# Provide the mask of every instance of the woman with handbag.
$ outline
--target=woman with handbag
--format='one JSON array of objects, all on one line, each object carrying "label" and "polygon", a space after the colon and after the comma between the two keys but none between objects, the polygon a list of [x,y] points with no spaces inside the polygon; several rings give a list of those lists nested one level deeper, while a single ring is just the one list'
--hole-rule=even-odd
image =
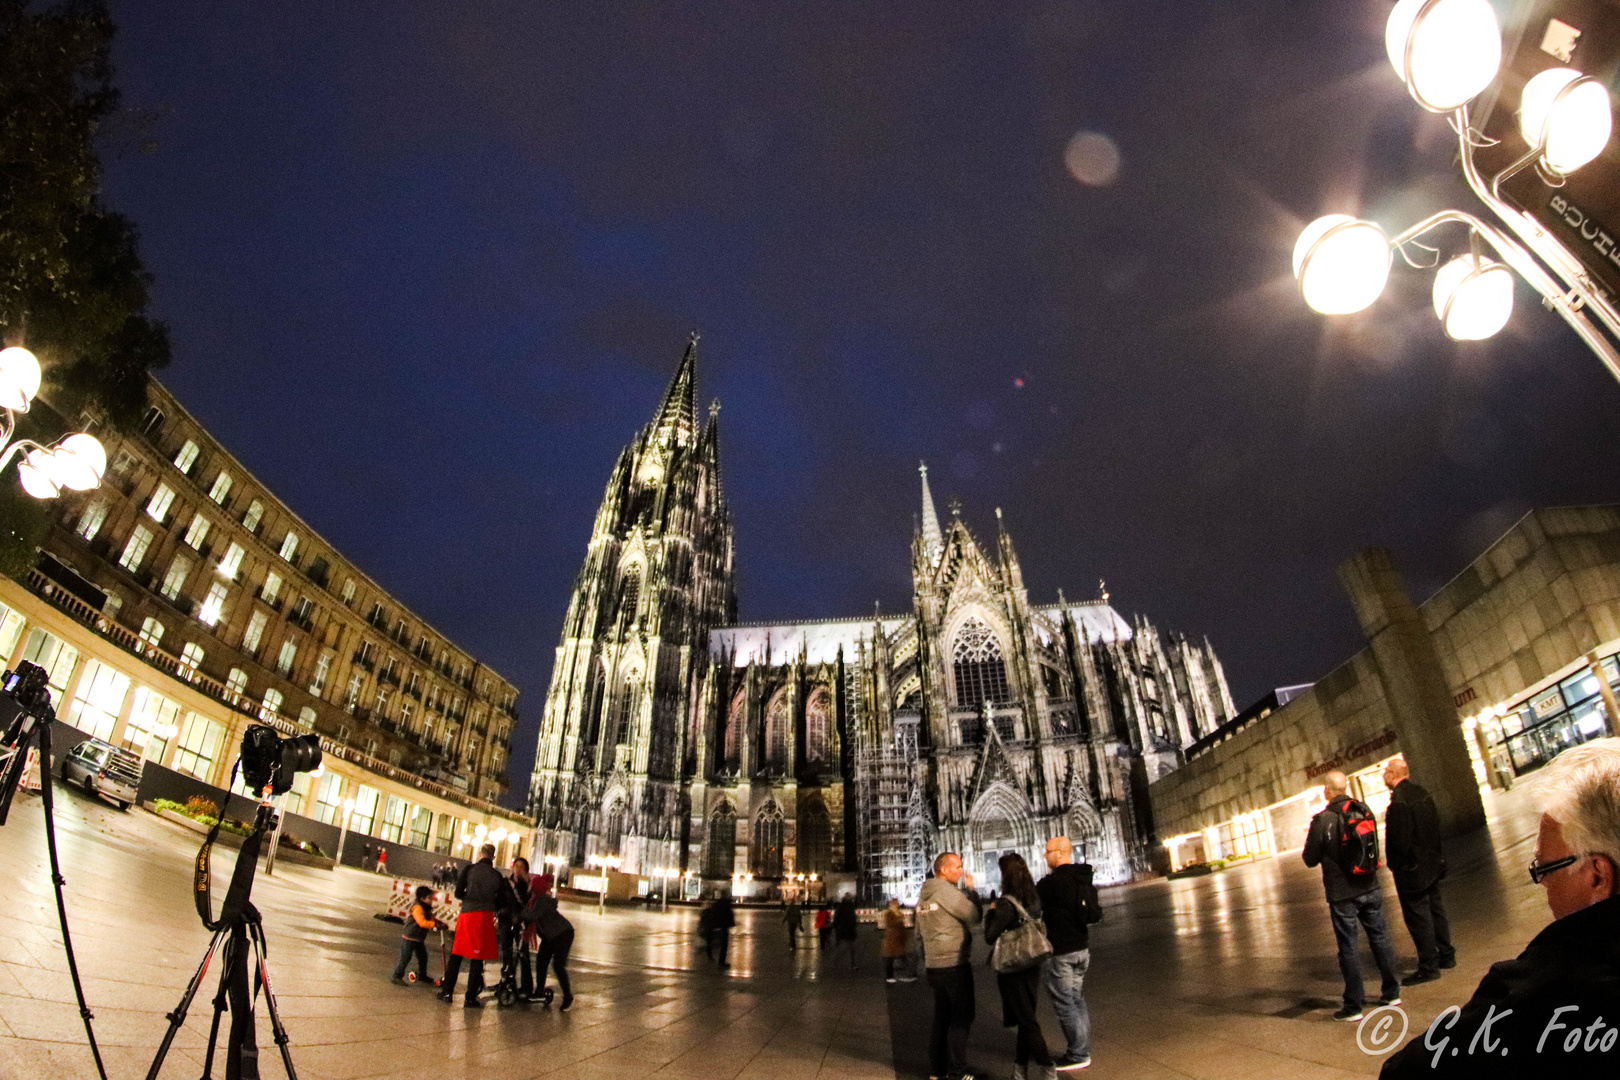
[{"label": "woman with handbag", "polygon": [[991,958],[1002,1000],[1004,1026],[1017,1027],[1014,1080],[1050,1080],[1056,1076],[1053,1060],[1037,1018],[1036,1003],[1042,963],[1053,953],[1041,917],[1041,907],[1035,883],[1023,856],[1011,851],[999,858],[1002,891],[985,920],[985,941],[992,946]]}]

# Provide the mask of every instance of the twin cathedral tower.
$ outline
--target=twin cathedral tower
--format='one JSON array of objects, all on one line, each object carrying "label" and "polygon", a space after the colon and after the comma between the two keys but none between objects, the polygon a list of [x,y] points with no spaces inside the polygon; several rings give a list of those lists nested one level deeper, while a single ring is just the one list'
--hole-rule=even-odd
[{"label": "twin cathedral tower", "polygon": [[997,886],[996,858],[1015,849],[1036,865],[1048,836],[1068,834],[1106,884],[1146,871],[1153,834],[1145,784],[1179,764],[1183,749],[1235,715],[1224,675],[1212,647],[1121,617],[1106,600],[1033,605],[999,509],[994,543],[981,544],[955,512],[942,524],[922,468],[920,520],[910,544],[915,603],[910,614],[762,624],[738,624],[733,523],[721,483],[718,406],[702,421],[695,407],[697,350],[695,335],[652,422],[623,450],[610,476],[556,650],[527,806],[538,825],[537,851],[582,866],[591,856],[616,856],[624,872],[687,871],[710,892],[729,887],[735,875],[753,874],[755,891],[798,874],[855,883],[864,897],[914,899],[934,853],[959,850],[982,887]]}]

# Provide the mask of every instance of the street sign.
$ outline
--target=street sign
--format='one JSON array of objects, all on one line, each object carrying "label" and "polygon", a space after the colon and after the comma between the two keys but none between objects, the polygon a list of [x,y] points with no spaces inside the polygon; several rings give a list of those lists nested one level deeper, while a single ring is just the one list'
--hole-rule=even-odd
[{"label": "street sign", "polygon": [[[1504,64],[1495,95],[1475,124],[1495,145],[1479,147],[1474,159],[1487,187],[1497,175],[1523,157],[1530,148],[1519,128],[1518,110],[1524,85],[1536,74],[1554,68],[1571,68],[1600,81],[1614,98],[1620,89],[1620,0],[1520,0],[1504,23]],[[1503,199],[1532,217],[1585,266],[1597,291],[1620,298],[1620,133],[1618,129],[1599,156],[1555,185],[1534,167],[1527,167],[1500,183]]]}]

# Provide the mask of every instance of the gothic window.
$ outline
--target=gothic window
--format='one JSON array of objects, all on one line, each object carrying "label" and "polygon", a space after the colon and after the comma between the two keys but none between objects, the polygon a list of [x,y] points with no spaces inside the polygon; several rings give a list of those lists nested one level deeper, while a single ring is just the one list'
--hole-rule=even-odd
[{"label": "gothic window", "polygon": [[625,571],[621,592],[620,610],[627,622],[634,622],[638,605],[641,586],[641,570],[639,565],[633,565]]},{"label": "gothic window", "polygon": [[732,702],[726,722],[723,744],[724,765],[729,769],[737,768],[740,750],[740,732],[746,717],[746,690],[739,690]]},{"label": "gothic window", "polygon": [[613,709],[606,738],[607,745],[628,745],[632,735],[632,730],[636,717],[638,701],[638,674],[633,672],[626,676],[616,700],[613,704]]},{"label": "gothic window", "polygon": [[594,662],[590,690],[585,703],[587,712],[584,719],[585,733],[584,744],[593,746],[597,744],[600,734],[603,717],[606,706],[606,683],[602,663],[600,659]]},{"label": "gothic window", "polygon": [[825,874],[831,869],[831,850],[832,834],[830,817],[824,805],[817,799],[804,804],[799,823],[797,853],[797,868],[798,872]]},{"label": "gothic window", "polygon": [[1011,700],[1005,665],[998,640],[990,628],[976,618],[968,618],[958,632],[953,649],[956,704],[964,707],[977,706],[984,703],[1003,704]]},{"label": "gothic window", "polygon": [[625,807],[623,801],[617,801],[608,813],[602,839],[604,853],[611,855],[620,855],[620,848],[625,826]]},{"label": "gothic window", "polygon": [[768,879],[780,879],[783,874],[783,852],[784,820],[780,810],[772,801],[761,812],[757,818],[754,826],[752,870],[756,877]]},{"label": "gothic window", "polygon": [[778,771],[784,770],[786,758],[787,696],[785,688],[777,691],[771,700],[766,714],[764,737],[765,747],[764,764],[767,769]]},{"label": "gothic window", "polygon": [[1047,697],[1059,699],[1067,696],[1064,691],[1063,681],[1057,669],[1044,664],[1040,666]]},{"label": "gothic window", "polygon": [[805,759],[809,765],[824,765],[828,762],[829,744],[829,734],[832,724],[831,696],[825,688],[819,687],[812,693],[806,708],[805,729]]},{"label": "gothic window", "polygon": [[712,878],[729,878],[733,872],[736,840],[736,816],[729,803],[722,802],[711,814],[708,824],[707,847],[705,855],[704,876]]}]

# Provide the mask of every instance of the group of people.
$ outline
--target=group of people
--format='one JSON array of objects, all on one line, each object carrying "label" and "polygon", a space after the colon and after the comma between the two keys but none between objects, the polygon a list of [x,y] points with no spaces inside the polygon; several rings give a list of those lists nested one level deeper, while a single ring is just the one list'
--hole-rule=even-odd
[{"label": "group of people", "polygon": [[[1058,1072],[1085,1069],[1091,1064],[1090,1018],[1081,988],[1089,967],[1089,927],[1103,917],[1090,865],[1074,862],[1072,844],[1065,836],[1047,842],[1045,857],[1049,871],[1037,884],[1023,856],[1011,851],[997,860],[1002,889],[986,915],[959,853],[945,852],[934,861],[934,875],[922,886],[915,920],[923,943],[926,975],[934,996],[934,1013],[929,1045],[930,1073],[935,1080],[973,1080],[966,1056],[969,1033],[976,1014],[972,957],[973,928],[982,922],[985,942],[993,947],[1001,937],[1040,919],[1051,955],[1018,969],[996,972],[1005,1026],[1016,1028],[1013,1077],[1017,1080],[1048,1080]],[[1036,1017],[1037,995],[1044,985],[1067,1041],[1063,1054],[1053,1058]]]},{"label": "group of people", "polygon": [[[437,995],[442,1002],[453,1003],[463,961],[468,961],[468,981],[463,1003],[466,1008],[483,1008],[484,962],[500,959],[504,978],[514,979],[517,1001],[546,1001],[547,970],[554,972],[562,996],[559,1008],[566,1012],[574,1001],[566,962],[574,940],[574,927],[560,912],[551,874],[532,875],[526,858],[514,858],[507,876],[494,867],[495,846],[484,844],[478,860],[461,869],[453,890],[462,907],[454,931],[453,945]],[[399,958],[391,979],[402,984],[412,959],[418,962],[421,982],[428,983],[428,957],[425,943],[428,932],[445,929],[432,912],[433,889],[425,884],[417,888],[406,919]]]},{"label": "group of people", "polygon": [[[856,942],[858,937],[858,915],[853,897],[844,896],[835,906],[824,903],[814,908],[812,927],[818,938],[818,944],[824,956],[847,955],[849,970],[857,968]],[[795,898],[784,902],[783,919],[787,932],[789,951],[797,951],[798,937],[803,931],[807,908]]]}]

